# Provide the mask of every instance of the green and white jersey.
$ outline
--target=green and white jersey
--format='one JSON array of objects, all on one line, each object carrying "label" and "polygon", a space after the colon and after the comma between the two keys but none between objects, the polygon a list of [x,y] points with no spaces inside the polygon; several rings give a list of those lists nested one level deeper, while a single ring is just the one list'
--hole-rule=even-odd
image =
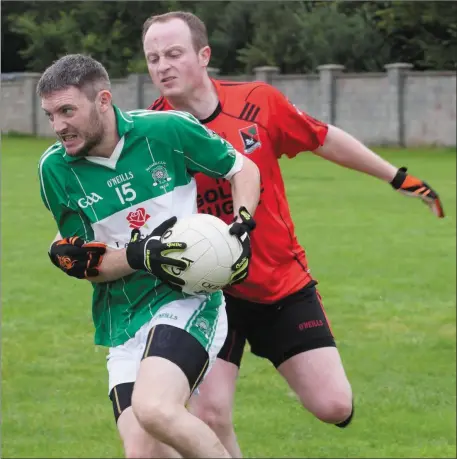
[{"label": "green and white jersey", "polygon": [[[113,248],[124,248],[129,241],[132,228],[139,228],[143,236],[148,234],[163,221],[173,216],[184,217],[197,212],[194,173],[201,172],[213,177],[229,179],[242,168],[243,157],[227,142],[202,125],[191,114],[175,111],[158,112],[145,110],[123,112],[114,106],[120,140],[110,158],[92,157],[77,158],[67,155],[62,144],[58,141],[44,153],[39,164],[39,176],[43,203],[51,211],[63,237],[78,236],[87,241],[94,240],[104,242]],[[160,306],[187,296],[173,290],[159,279],[143,271],[139,271],[113,282],[93,283],[93,318],[95,326],[95,343],[107,346],[117,346],[135,335],[136,331],[153,317]],[[208,301],[208,304],[220,304],[220,301]]]}]

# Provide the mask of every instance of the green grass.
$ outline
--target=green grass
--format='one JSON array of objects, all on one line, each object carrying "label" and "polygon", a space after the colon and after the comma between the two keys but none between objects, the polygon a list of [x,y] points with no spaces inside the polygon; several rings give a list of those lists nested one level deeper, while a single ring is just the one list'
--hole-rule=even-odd
[{"label": "green grass", "polygon": [[[237,390],[235,421],[241,447],[247,457],[456,457],[455,281],[456,277],[456,154],[451,149],[383,150],[382,155],[399,166],[408,165],[412,173],[427,180],[442,196],[448,218],[439,221],[419,201],[401,196],[379,181],[337,167],[307,153],[281,163],[299,239],[306,247],[313,274],[320,280],[320,288],[356,398],[356,413],[353,425],[344,431],[317,421],[301,408],[282,379],[267,362],[246,353]],[[51,140],[6,137],[2,138],[2,457],[99,457],[123,457],[108,398],[104,350],[93,346],[89,284],[63,276],[48,260],[46,251],[56,229],[40,198],[37,176],[37,160]]]}]

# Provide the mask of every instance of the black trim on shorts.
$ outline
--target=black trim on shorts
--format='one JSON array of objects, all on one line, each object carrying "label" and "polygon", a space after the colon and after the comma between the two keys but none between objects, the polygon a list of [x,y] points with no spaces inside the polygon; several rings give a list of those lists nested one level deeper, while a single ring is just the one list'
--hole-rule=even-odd
[{"label": "black trim on shorts", "polygon": [[134,382],[130,382],[126,383],[123,383],[116,386],[110,391],[109,397],[112,402],[114,414],[116,425],[120,416],[124,410],[131,406],[132,394],[133,394]]},{"label": "black trim on shorts", "polygon": [[242,357],[244,352],[244,348],[246,343],[246,338],[240,334],[237,330],[229,328],[226,340],[225,340],[224,344],[219,352],[217,357],[223,360],[233,364],[239,368],[241,364]]},{"label": "black trim on shorts", "polygon": [[142,359],[155,356],[169,360],[178,366],[184,373],[188,379],[191,395],[201,381],[209,364],[209,354],[199,341],[188,332],[180,328],[165,324],[159,324],[151,329],[148,335],[145,349]]}]

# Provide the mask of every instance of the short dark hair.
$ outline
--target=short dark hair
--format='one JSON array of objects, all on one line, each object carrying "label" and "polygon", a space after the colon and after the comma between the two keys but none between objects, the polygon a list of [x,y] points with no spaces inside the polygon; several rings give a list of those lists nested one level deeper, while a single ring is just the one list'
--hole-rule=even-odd
[{"label": "short dark hair", "polygon": [[162,23],[167,22],[173,19],[179,19],[186,23],[190,30],[193,46],[196,52],[208,45],[208,36],[206,27],[203,21],[195,15],[189,12],[178,11],[175,11],[149,17],[145,22],[143,26],[142,40],[143,42],[146,34],[152,24],[157,23]]},{"label": "short dark hair", "polygon": [[89,56],[78,54],[73,54],[62,57],[56,61],[44,71],[37,85],[36,92],[41,97],[56,91],[64,89],[73,86],[83,91],[90,100],[94,100],[98,92],[104,89],[110,89],[110,81],[107,71],[101,63]]}]

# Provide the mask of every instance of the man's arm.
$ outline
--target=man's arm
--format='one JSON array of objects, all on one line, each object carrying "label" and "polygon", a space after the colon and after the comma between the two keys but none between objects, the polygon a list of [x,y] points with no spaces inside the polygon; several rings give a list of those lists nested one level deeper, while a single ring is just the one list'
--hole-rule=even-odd
[{"label": "man's arm", "polygon": [[327,135],[323,144],[313,151],[314,153],[341,166],[373,176],[389,183],[393,188],[406,195],[420,198],[431,210],[437,217],[442,218],[445,216],[441,201],[437,193],[425,182],[407,173],[406,167],[398,168],[386,161],[349,134],[335,126],[329,125]]},{"label": "man's arm", "polygon": [[365,173],[387,182],[396,190],[406,195],[419,198],[440,218],[444,217],[443,207],[438,194],[425,182],[407,173],[406,167],[397,168],[376,154],[348,133],[334,126],[323,123],[311,117],[291,104],[283,94],[275,88],[268,86],[268,96],[275,116],[271,117],[268,128],[276,142],[276,153],[279,158],[283,153],[291,158],[303,151],[311,151],[320,156],[341,166]]},{"label": "man's arm", "polygon": [[113,249],[108,247],[103,258],[102,262],[98,268],[99,274],[95,277],[88,277],[87,279],[92,282],[98,283],[114,281],[131,274],[136,271],[129,266],[126,256],[126,249]]},{"label": "man's arm", "polygon": [[234,174],[230,180],[233,202],[234,216],[238,217],[239,208],[244,206],[252,216],[254,214],[260,198],[260,176],[259,169],[253,161],[244,156],[242,169]]},{"label": "man's arm", "polygon": [[394,166],[379,156],[348,133],[332,125],[328,125],[328,132],[323,145],[314,150],[315,154],[341,166],[368,174],[390,183],[394,178],[399,168]]}]

